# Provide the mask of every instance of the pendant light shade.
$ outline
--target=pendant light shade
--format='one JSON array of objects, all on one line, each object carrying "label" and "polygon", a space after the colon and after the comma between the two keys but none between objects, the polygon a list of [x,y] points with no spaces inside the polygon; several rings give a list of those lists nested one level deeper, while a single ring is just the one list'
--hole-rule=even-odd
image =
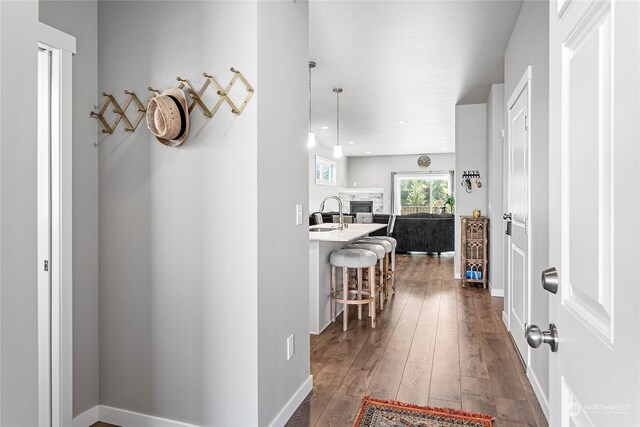
[{"label": "pendant light shade", "polygon": [[340,144],[340,110],[339,97],[343,90],[342,88],[334,88],[333,91],[336,95],[337,101],[336,107],[337,112],[336,141],[336,145],[334,146],[333,153],[334,158],[342,158],[343,154],[342,146]]},{"label": "pendant light shade", "polygon": [[316,67],[316,63],[314,61],[310,61],[309,64],[309,117],[308,132],[308,136],[307,147],[312,148],[316,146],[316,140],[315,135],[312,131],[311,126],[311,94],[312,96],[311,87],[311,70]]}]

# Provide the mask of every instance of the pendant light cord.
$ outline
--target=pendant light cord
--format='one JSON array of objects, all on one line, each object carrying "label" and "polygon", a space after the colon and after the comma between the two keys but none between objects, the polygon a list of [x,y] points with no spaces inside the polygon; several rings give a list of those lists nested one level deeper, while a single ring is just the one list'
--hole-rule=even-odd
[{"label": "pendant light cord", "polygon": [[339,91],[336,91],[337,97],[337,128],[336,126],[337,131],[336,133],[337,137],[337,141],[336,145],[340,147],[340,142],[339,138],[340,132],[340,110],[339,97],[341,90],[337,90]]},{"label": "pendant light cord", "polygon": [[313,67],[309,65],[309,127],[309,133],[311,133],[311,125],[312,107],[312,102],[311,77],[311,71]]}]

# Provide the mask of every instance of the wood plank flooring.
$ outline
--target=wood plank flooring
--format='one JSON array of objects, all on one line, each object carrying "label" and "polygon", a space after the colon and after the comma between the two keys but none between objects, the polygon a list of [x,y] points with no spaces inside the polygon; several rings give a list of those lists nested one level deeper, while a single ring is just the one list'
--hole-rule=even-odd
[{"label": "wood plank flooring", "polygon": [[548,426],[501,318],[502,298],[491,298],[487,291],[475,288],[461,288],[454,278],[452,255],[397,255],[397,293],[378,314],[377,328],[372,330],[366,316],[358,322],[355,306],[350,310],[349,331],[343,334],[341,318],[318,336],[311,335],[311,369],[314,379],[313,390],[289,421],[287,427],[333,426],[351,426],[364,395],[422,405],[441,406],[496,415],[495,426]]}]

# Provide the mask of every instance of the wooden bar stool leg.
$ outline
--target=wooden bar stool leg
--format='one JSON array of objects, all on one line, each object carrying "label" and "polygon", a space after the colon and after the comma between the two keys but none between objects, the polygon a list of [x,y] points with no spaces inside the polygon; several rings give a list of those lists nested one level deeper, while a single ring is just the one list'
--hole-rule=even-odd
[{"label": "wooden bar stool leg", "polygon": [[343,331],[347,332],[348,324],[348,296],[349,288],[348,290],[349,277],[348,268],[343,266]]},{"label": "wooden bar stool leg", "polygon": [[[375,282],[372,283],[370,280],[370,272],[371,268],[367,268],[366,273],[363,273],[363,275],[366,274],[367,282],[367,288],[371,297],[376,297],[375,286]],[[369,303],[368,313],[368,317],[372,317],[371,303],[370,305]],[[378,303],[374,303],[376,304],[373,304],[374,312],[377,304]],[[375,275],[375,265],[374,267],[374,277]]]},{"label": "wooden bar stool leg", "polygon": [[385,254],[384,256],[384,260],[382,270],[382,276],[384,277],[384,281],[382,286],[384,298],[386,299],[389,293],[388,290],[388,283],[387,276],[389,273],[389,254]]},{"label": "wooden bar stool leg", "polygon": [[337,303],[335,298],[337,289],[336,286],[336,268],[335,266],[331,266],[331,302],[330,300],[331,308],[331,315],[332,323],[335,323],[336,317],[336,305]]},{"label": "wooden bar stool leg", "polygon": [[[357,272],[357,300],[362,300],[363,271],[363,269],[358,267]],[[361,320],[362,318],[362,304],[358,304],[358,319]]]},{"label": "wooden bar stool leg", "polygon": [[[379,291],[376,285],[376,265],[368,268],[367,277],[368,284],[368,288],[370,293],[370,297],[373,298],[373,304],[370,304],[369,309],[369,317],[372,317],[372,312],[375,312],[377,308],[377,301],[379,297],[378,293]],[[374,277],[372,282],[371,277]],[[373,272],[373,275],[370,273]]]},{"label": "wooden bar stool leg", "polygon": [[392,263],[391,279],[392,287],[392,295],[395,295],[396,288],[395,277],[396,264],[395,263],[395,248],[394,248],[391,255],[392,259],[391,261]]},{"label": "wooden bar stool leg", "polygon": [[372,328],[376,328],[376,303],[375,298],[376,292],[373,292],[373,287],[375,283],[375,270],[374,266],[369,268],[369,281],[371,289],[372,301],[369,305],[369,309],[371,313],[371,322]]},{"label": "wooden bar stool leg", "polygon": [[380,310],[384,310],[384,303],[385,299],[384,290],[384,266],[383,268],[384,263],[384,259],[381,259],[379,262],[380,276],[380,280],[378,292],[380,296]]}]

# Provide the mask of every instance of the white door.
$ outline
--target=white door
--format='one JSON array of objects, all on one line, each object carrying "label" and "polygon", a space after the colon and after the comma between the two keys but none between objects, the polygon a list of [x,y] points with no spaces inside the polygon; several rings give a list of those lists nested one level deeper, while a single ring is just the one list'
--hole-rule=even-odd
[{"label": "white door", "polygon": [[507,144],[508,166],[508,189],[507,206],[511,224],[511,234],[508,240],[508,275],[509,297],[508,301],[509,329],[518,351],[527,366],[529,348],[524,335],[529,316],[529,249],[527,229],[529,210],[529,110],[530,67],[529,67],[508,101],[508,135]]},{"label": "white door", "polygon": [[550,2],[550,264],[558,270],[559,288],[557,295],[550,294],[550,320],[558,327],[559,351],[550,354],[550,425],[603,426],[638,425],[640,418],[640,253],[639,249],[640,235],[640,4],[635,1],[584,1]]}]

